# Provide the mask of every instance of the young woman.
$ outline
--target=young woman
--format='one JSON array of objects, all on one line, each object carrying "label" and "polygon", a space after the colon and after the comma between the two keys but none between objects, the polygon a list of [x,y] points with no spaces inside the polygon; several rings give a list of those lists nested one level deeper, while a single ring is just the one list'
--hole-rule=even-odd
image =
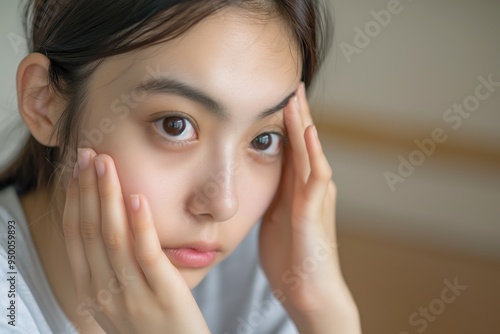
[{"label": "young woman", "polygon": [[335,192],[331,169],[324,155],[307,105],[306,90],[320,65],[329,35],[324,13],[313,0],[193,0],[177,1],[157,0],[87,1],[41,0],[28,2],[25,12],[30,51],[17,68],[18,109],[31,135],[16,160],[0,176],[0,201],[2,281],[2,309],[8,311],[0,325],[0,332],[21,333],[260,333],[361,333],[357,308],[342,277],[335,239]]}]

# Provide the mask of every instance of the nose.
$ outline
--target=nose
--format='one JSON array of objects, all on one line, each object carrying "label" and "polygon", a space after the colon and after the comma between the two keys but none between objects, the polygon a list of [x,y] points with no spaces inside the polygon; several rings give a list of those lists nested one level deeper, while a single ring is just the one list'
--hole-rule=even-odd
[{"label": "nose", "polygon": [[189,209],[192,214],[198,217],[204,217],[215,222],[221,222],[226,221],[233,217],[238,210],[239,204],[236,186],[236,169],[228,164],[222,168],[213,169],[200,177],[200,180],[191,197],[189,205]]}]

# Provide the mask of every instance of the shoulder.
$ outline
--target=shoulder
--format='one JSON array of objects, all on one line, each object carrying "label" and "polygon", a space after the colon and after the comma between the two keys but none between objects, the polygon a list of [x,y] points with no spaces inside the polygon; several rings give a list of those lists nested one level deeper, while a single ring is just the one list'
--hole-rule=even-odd
[{"label": "shoulder", "polygon": [[0,224],[3,226],[11,225],[15,225],[17,220],[20,218],[24,220],[24,213],[21,207],[21,205],[15,189],[13,186],[11,186],[0,189]]},{"label": "shoulder", "polygon": [[12,253],[0,246],[0,290],[3,294],[0,300],[0,307],[7,312],[4,313],[0,322],[0,332],[5,333],[39,333],[43,330],[49,329],[42,314],[37,308],[37,304],[32,293],[26,284],[24,277],[18,272],[14,265],[15,257]]},{"label": "shoulder", "polygon": [[7,311],[0,317],[0,333],[76,333],[60,309],[47,281],[34,244],[31,238],[28,225],[16,191],[13,187],[0,190],[0,294],[0,308]]},{"label": "shoulder", "polygon": [[30,244],[25,242],[23,223],[20,219],[25,218],[22,214],[15,189],[11,186],[0,190],[0,290],[2,294],[0,301],[0,307],[7,312],[3,314],[0,323],[0,332],[5,333],[39,333],[43,330],[50,330],[39,308],[35,298],[33,292],[27,283],[27,277],[24,276],[25,272],[19,269],[21,257],[25,254],[25,249]]}]

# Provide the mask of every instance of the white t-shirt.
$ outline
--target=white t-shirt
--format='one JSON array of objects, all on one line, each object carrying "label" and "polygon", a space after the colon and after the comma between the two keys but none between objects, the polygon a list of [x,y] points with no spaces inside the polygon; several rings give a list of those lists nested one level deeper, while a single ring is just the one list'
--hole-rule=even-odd
[{"label": "white t-shirt", "polygon": [[[22,207],[14,187],[8,187],[0,191],[0,310],[0,333],[43,333],[67,334],[78,333],[60,307],[49,285],[28,228]],[[280,303],[271,292],[266,278],[260,266],[258,256],[258,235],[259,225],[258,223],[233,253],[226,259],[209,272],[202,282],[192,291],[210,329],[213,334],[289,334],[299,333]],[[8,263],[15,258],[15,263]]]}]

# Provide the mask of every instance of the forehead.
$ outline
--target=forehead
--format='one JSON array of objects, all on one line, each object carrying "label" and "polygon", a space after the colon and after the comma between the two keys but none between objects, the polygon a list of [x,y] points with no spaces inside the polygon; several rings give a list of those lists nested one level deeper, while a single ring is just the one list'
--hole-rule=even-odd
[{"label": "forehead", "polygon": [[205,92],[225,104],[230,112],[255,114],[259,111],[276,104],[293,91],[299,82],[302,67],[299,50],[289,30],[280,21],[264,19],[260,20],[233,9],[224,9],[206,18],[176,39],[151,47],[110,58],[103,62],[94,75],[90,83],[91,91],[100,91],[104,88],[108,96],[115,98],[130,91],[140,83],[152,77],[163,76],[176,78]]}]

